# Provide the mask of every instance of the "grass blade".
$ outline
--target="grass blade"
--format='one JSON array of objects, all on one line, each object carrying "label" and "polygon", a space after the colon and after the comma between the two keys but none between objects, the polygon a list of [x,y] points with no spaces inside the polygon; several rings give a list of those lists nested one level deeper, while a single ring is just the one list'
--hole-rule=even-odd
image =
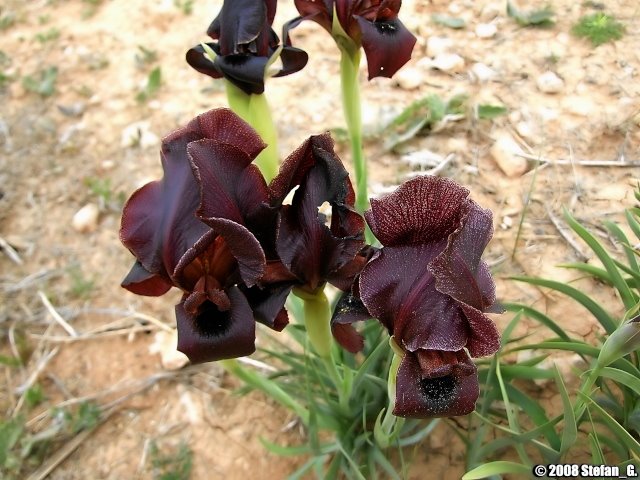
[{"label": "grass blade", "polygon": [[512,474],[528,478],[531,474],[531,467],[513,462],[505,461],[496,461],[494,462],[488,463],[475,468],[463,475],[462,480],[476,480],[504,474]]},{"label": "grass blade", "polygon": [[619,271],[610,255],[593,235],[585,228],[565,209],[564,212],[565,219],[569,225],[588,245],[598,257],[609,274],[612,282],[614,286],[618,291],[627,310],[633,307],[638,300],[629,287],[624,281]]},{"label": "grass blade", "polygon": [[609,314],[595,301],[579,290],[564,283],[551,280],[524,276],[515,276],[510,279],[548,288],[562,293],[570,297],[579,303],[589,311],[599,322],[603,327],[607,333],[611,333],[617,328],[617,324]]}]

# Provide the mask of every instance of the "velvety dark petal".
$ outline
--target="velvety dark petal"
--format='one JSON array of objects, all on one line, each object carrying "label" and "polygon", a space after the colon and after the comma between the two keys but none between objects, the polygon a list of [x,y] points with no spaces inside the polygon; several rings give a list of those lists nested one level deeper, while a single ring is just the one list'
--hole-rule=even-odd
[{"label": "velvety dark petal", "polygon": [[[185,57],[188,64],[197,71],[216,79],[223,78],[223,74],[219,67],[207,57],[205,55],[205,51],[201,45],[198,45],[188,50]],[[214,50],[218,47],[215,44],[209,43],[207,45]]]},{"label": "velvety dark petal", "polygon": [[[333,152],[333,141],[326,135],[312,137],[307,141],[286,160],[277,176],[270,185],[276,202],[281,202],[284,198],[295,186],[299,186],[293,197],[292,204],[281,207],[279,230],[276,245],[278,253],[284,265],[294,273],[307,289],[313,290],[326,281],[331,274],[344,266],[353,259],[364,244],[363,225],[348,215],[353,206],[347,204],[352,198],[348,174],[337,156]],[[319,214],[318,209],[326,201],[332,206],[332,225],[329,229],[324,222],[324,215]],[[344,224],[340,224],[340,219],[345,219]]]},{"label": "velvety dark petal", "polygon": [[391,77],[405,64],[409,61],[416,42],[416,37],[408,31],[401,21],[397,19],[370,21],[360,16],[356,16],[361,33],[361,42],[366,55],[368,64],[369,80],[376,77]]},{"label": "velvety dark petal", "polygon": [[371,199],[371,210],[364,214],[372,231],[384,246],[424,244],[445,239],[458,228],[462,216],[466,211],[466,205],[469,191],[448,179],[430,176],[421,176],[404,183],[394,192],[380,199]]},{"label": "velvety dark petal", "polygon": [[428,264],[444,247],[444,242],[402,247],[385,247],[372,258],[361,273],[359,282],[361,299],[373,317],[378,318],[396,338],[397,342],[404,348],[410,351],[421,349],[457,351],[466,346],[468,334],[468,324],[466,318],[456,302],[448,296],[437,291],[435,287],[435,279],[428,268]]},{"label": "velvety dark petal", "polygon": [[238,55],[228,55],[226,56],[218,56],[215,61],[216,65],[226,78],[247,94],[260,94],[264,93],[264,81],[265,71],[269,58],[268,56]]},{"label": "velvety dark petal", "polygon": [[[476,401],[479,395],[479,387],[475,367],[468,358],[459,366],[453,366],[449,369],[442,368],[442,364],[438,361],[435,369],[422,370],[417,354],[406,353],[401,363],[397,376],[395,406],[393,414],[400,417],[415,418],[449,417],[469,414],[474,410]],[[444,374],[440,377],[433,374],[438,371]],[[450,373],[444,375],[448,369]]]},{"label": "velvety dark petal", "polygon": [[[225,0],[215,24],[210,27],[211,33],[217,34],[219,41],[222,55],[229,55],[246,52],[243,48],[255,41],[258,36],[264,29],[266,24],[268,27],[267,11],[267,7],[264,0]],[[274,0],[269,0],[270,4]]]},{"label": "velvety dark petal", "polygon": [[302,18],[314,21],[320,25],[326,30],[331,33],[332,29],[333,5],[335,0],[323,0],[319,1],[313,0],[295,0],[295,5]]},{"label": "velvety dark petal", "polygon": [[148,272],[141,263],[136,261],[130,271],[122,282],[121,286],[133,293],[146,296],[160,296],[167,292],[173,285],[171,281],[166,277]]},{"label": "velvety dark petal", "polygon": [[308,61],[308,54],[304,51],[294,47],[284,46],[280,54],[280,59],[282,63],[282,69],[276,74],[272,76],[276,77],[285,76],[298,71],[302,70]]},{"label": "velvety dark petal", "polygon": [[252,312],[246,299],[237,287],[232,287],[226,291],[232,305],[229,311],[220,311],[213,303],[206,301],[200,306],[200,311],[195,314],[188,313],[184,308],[184,300],[176,306],[176,313],[178,336],[178,350],[186,354],[193,363],[200,363],[249,355],[255,351],[255,323]]},{"label": "velvety dark petal", "polygon": [[[265,181],[255,170],[253,175],[244,175],[244,171],[251,163],[253,158],[247,155],[243,151],[231,144],[223,143],[207,139],[189,143],[188,152],[195,176],[200,186],[201,204],[197,213],[200,218],[204,220],[208,218],[225,218],[243,224],[244,213],[249,210],[259,208],[261,204],[268,202],[269,197]],[[241,196],[238,194],[247,195],[250,197]]]},{"label": "velvety dark petal", "polygon": [[460,306],[464,313],[470,325],[470,330],[468,342],[466,346],[469,352],[472,357],[480,357],[492,355],[497,352],[500,347],[500,335],[493,321],[484,314],[471,306],[461,304]]},{"label": "velvety dark petal", "polygon": [[[193,170],[201,189],[201,204],[197,212],[198,217],[205,221],[210,218],[225,218],[243,224],[259,219],[265,215],[270,198],[269,191],[263,176],[255,165],[250,165],[255,157],[247,155],[244,151],[232,144],[203,139],[189,144],[188,151]],[[259,145],[264,145],[256,133],[252,130],[252,136],[245,137],[243,141],[252,141]],[[256,148],[251,148],[254,153]]]},{"label": "velvety dark petal", "polygon": [[168,277],[182,257],[210,228],[196,218],[195,213],[199,203],[198,187],[192,173],[186,154],[186,149],[181,152],[177,149],[163,152],[163,167],[165,174],[162,180],[149,183],[134,193],[124,206],[120,234],[121,241],[135,256],[148,272]]},{"label": "velvety dark petal", "polygon": [[482,209],[474,202],[470,201],[461,225],[449,238],[448,244],[444,251],[431,263],[430,268],[436,279],[437,289],[461,302],[483,311],[495,302],[495,287],[486,266],[481,264],[481,256],[493,234],[492,211]]},{"label": "velvety dark petal", "polygon": [[264,288],[254,287],[247,289],[242,289],[254,313],[254,316],[257,321],[277,331],[281,331],[289,323],[287,311],[284,307],[287,298],[293,287],[293,284],[274,284]]},{"label": "velvety dark petal", "polygon": [[350,325],[353,323],[370,319],[371,316],[362,302],[358,297],[351,292],[346,292],[340,298],[334,310],[331,322],[331,328],[333,336],[340,345],[348,351],[352,353],[356,353],[362,350],[364,346],[364,338]]}]

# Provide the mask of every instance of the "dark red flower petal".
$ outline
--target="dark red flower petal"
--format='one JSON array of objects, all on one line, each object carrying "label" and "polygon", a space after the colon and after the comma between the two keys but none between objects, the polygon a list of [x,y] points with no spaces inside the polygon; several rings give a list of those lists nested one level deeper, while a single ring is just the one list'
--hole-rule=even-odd
[{"label": "dark red flower petal", "polygon": [[370,319],[372,317],[360,299],[351,292],[346,292],[340,298],[334,310],[331,322],[331,328],[333,336],[340,345],[348,351],[352,353],[356,353],[362,350],[364,346],[364,338],[350,325],[353,323]]},{"label": "dark red flower petal", "polygon": [[193,363],[200,363],[249,355],[255,351],[255,323],[252,312],[246,299],[237,287],[231,287],[226,292],[230,300],[230,309],[226,311],[221,311],[211,301],[206,301],[201,304],[198,312],[194,314],[185,311],[185,296],[181,303],[176,306],[176,312],[178,336],[178,350],[186,354]]},{"label": "dark red flower petal", "polygon": [[373,233],[384,246],[423,244],[444,239],[458,228],[462,216],[466,211],[466,204],[469,191],[448,179],[430,176],[421,176],[404,183],[394,192],[380,199],[371,199],[371,210],[364,214]]},{"label": "dark red flower petal", "polygon": [[479,386],[475,367],[465,352],[462,350],[458,352],[430,352],[406,353],[402,360],[397,376],[395,404],[393,414],[400,417],[415,418],[451,417],[469,414],[474,410],[476,401],[479,395]]},{"label": "dark red flower petal", "polygon": [[360,274],[360,297],[372,316],[379,319],[395,337],[399,345],[410,351],[421,349],[457,351],[466,345],[469,332],[468,322],[457,302],[436,290],[434,277],[428,269],[429,262],[444,248],[444,242],[400,247],[384,247],[373,257]]},{"label": "dark red flower petal", "polygon": [[[276,244],[278,254],[282,262],[308,290],[314,290],[329,279],[336,272],[352,261],[364,244],[364,221],[353,210],[353,192],[345,168],[333,151],[333,142],[328,134],[311,137],[284,162],[279,173],[270,185],[276,205],[281,203],[289,192],[297,186],[291,205],[281,206],[279,228]],[[329,228],[325,223],[325,216],[317,211],[324,202],[330,203],[332,210],[332,220]]]},{"label": "dark red flower petal", "polygon": [[470,201],[468,205],[460,226],[450,237],[446,249],[431,262],[430,269],[436,278],[437,289],[461,302],[483,311],[495,302],[495,286],[485,265],[481,260],[481,256],[493,234],[492,212],[479,207],[476,203]]},{"label": "dark red flower petal", "polygon": [[280,71],[272,76],[277,77],[285,76],[302,70],[306,65],[308,61],[308,55],[304,50],[289,46],[284,46],[280,54],[280,59],[282,63],[282,67]]},{"label": "dark red flower petal", "polygon": [[[197,71],[216,79],[219,79],[224,77],[223,73],[213,60],[212,62],[205,54],[205,51],[200,44],[189,49],[186,54],[185,58],[188,64]],[[206,44],[214,51],[218,48],[216,44],[210,43]]]},{"label": "dark red flower petal", "polygon": [[120,285],[135,294],[147,296],[160,296],[167,292],[173,285],[169,279],[161,275],[148,272],[140,262],[136,261],[134,265]]},{"label": "dark red flower petal", "polygon": [[287,284],[279,284],[269,285],[264,288],[255,287],[242,289],[254,313],[254,316],[257,321],[276,331],[281,331],[289,324],[288,314],[284,306],[287,298],[293,287],[291,283]]},{"label": "dark red flower petal", "polygon": [[[332,29],[333,5],[336,0],[323,0],[319,1],[313,0],[295,0],[295,6],[302,17],[306,20],[312,20],[319,24],[326,30],[331,33]],[[297,23],[291,27],[297,26]],[[298,20],[299,19],[295,19],[294,22]]]},{"label": "dark red flower petal", "polygon": [[376,77],[385,77],[390,78],[404,65],[409,61],[416,42],[416,37],[408,31],[398,18],[388,20],[370,21],[360,16],[356,16],[361,33],[361,42],[367,58],[369,80]]}]

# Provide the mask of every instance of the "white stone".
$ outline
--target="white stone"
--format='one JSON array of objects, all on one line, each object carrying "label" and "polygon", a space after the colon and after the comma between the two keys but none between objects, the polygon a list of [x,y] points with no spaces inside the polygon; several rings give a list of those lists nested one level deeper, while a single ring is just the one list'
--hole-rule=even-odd
[{"label": "white stone", "polygon": [[529,122],[525,121],[521,121],[516,124],[516,130],[520,136],[528,140],[532,140],[536,138],[535,130]]},{"label": "white stone", "polygon": [[183,353],[177,350],[177,330],[172,330],[171,332],[165,331],[160,331],[156,333],[154,343],[150,345],[149,350],[150,354],[159,353],[161,358],[161,365],[165,370],[174,371],[181,369],[189,363],[188,357]]},{"label": "white stone", "polygon": [[148,121],[139,121],[131,124],[124,128],[121,135],[121,143],[122,147],[127,148],[139,146],[139,147],[144,148],[154,147],[159,145],[160,141],[159,137],[151,131],[150,124]]},{"label": "white stone", "polygon": [[564,82],[558,75],[551,71],[547,71],[539,76],[536,80],[537,89],[544,93],[554,94],[562,91],[564,87]]},{"label": "white stone", "polygon": [[476,37],[486,39],[493,38],[497,33],[497,26],[492,23],[481,23],[476,26],[475,31]]},{"label": "white stone", "polygon": [[88,233],[93,231],[97,228],[99,215],[99,209],[97,205],[91,203],[84,206],[73,215],[72,222],[72,226],[77,232],[84,233]]},{"label": "white stone", "polygon": [[566,111],[575,115],[589,117],[596,115],[598,108],[596,104],[589,98],[585,96],[572,95],[562,99],[562,108]]},{"label": "white stone", "polygon": [[522,153],[522,149],[509,133],[502,131],[496,135],[496,140],[489,151],[491,155],[500,169],[507,177],[512,178],[521,176],[527,171],[528,163],[525,159],[516,154]]},{"label": "white stone", "polygon": [[452,40],[446,37],[432,36],[427,39],[427,48],[426,52],[428,56],[433,58],[441,54],[446,53],[452,48],[453,44]]},{"label": "white stone", "polygon": [[443,53],[438,55],[433,59],[431,66],[442,71],[452,73],[459,73],[464,69],[465,65],[465,60],[460,55],[456,54],[447,53]]},{"label": "white stone", "polygon": [[496,77],[496,72],[484,63],[475,63],[471,68],[469,72],[472,80],[479,83],[484,83],[489,81]]},{"label": "white stone", "polygon": [[409,67],[405,67],[397,72],[394,77],[396,81],[401,88],[405,90],[412,90],[418,88],[423,82],[423,75],[420,69]]}]

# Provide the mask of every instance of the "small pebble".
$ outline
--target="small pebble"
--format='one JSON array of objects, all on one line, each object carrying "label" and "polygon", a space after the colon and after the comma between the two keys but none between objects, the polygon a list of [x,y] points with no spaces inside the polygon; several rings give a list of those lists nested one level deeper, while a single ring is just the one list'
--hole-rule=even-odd
[{"label": "small pebble", "polygon": [[97,228],[99,215],[99,209],[97,205],[93,204],[87,204],[77,211],[72,220],[72,226],[77,232],[84,233],[92,232]]},{"label": "small pebble", "polygon": [[465,64],[465,60],[458,54],[443,53],[436,56],[432,62],[432,67],[442,71],[452,73],[456,73],[461,72],[464,68]]},{"label": "small pebble", "polygon": [[497,28],[495,24],[489,23],[483,23],[477,25],[475,29],[475,33],[478,38],[488,39],[494,37],[497,33]]},{"label": "small pebble", "polygon": [[518,143],[513,139],[509,133],[505,132],[499,132],[495,142],[490,150],[491,155],[500,169],[507,177],[512,178],[521,176],[527,171],[528,165],[527,160],[517,155],[523,151]]},{"label": "small pebble", "polygon": [[547,71],[538,77],[536,81],[537,88],[542,92],[552,94],[558,93],[562,91],[564,87],[564,82],[558,75],[551,71]]},{"label": "small pebble", "polygon": [[418,88],[423,82],[423,75],[421,71],[415,68],[407,67],[402,69],[395,75],[395,79],[398,84],[402,89],[407,90],[412,90]]},{"label": "small pebble", "polygon": [[496,72],[485,64],[483,63],[476,63],[471,67],[470,72],[471,80],[479,83],[484,83],[489,81],[496,77]]},{"label": "small pebble", "polygon": [[449,51],[453,45],[452,40],[446,37],[433,36],[428,38],[427,43],[427,56],[432,57],[432,58]]}]

